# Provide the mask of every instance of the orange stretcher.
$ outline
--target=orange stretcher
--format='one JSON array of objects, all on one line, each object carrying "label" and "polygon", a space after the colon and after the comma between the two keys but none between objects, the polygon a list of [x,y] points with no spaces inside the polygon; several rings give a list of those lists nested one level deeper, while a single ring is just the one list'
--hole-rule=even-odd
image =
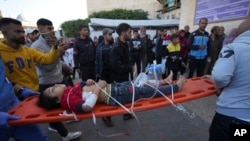
[{"label": "orange stretcher", "polygon": [[[58,114],[62,114],[64,110],[62,109],[49,110],[49,111],[39,107],[36,104],[39,96],[37,96],[27,98],[18,105],[9,111],[10,114],[15,115],[21,116],[21,119],[17,120],[13,120],[9,121],[9,125],[20,125],[31,124],[44,123],[62,121],[75,120],[73,116],[61,116]],[[216,91],[214,85],[211,80],[204,78],[193,78],[189,79],[188,78],[186,83],[181,91],[175,93],[173,103],[180,103],[185,102],[204,97],[216,94]],[[170,105],[172,104],[163,97],[159,97],[149,100],[136,102],[133,109],[135,112],[149,110],[166,106]],[[93,111],[96,117],[101,117],[119,115],[127,113],[122,107],[118,106],[111,106],[103,104],[98,104],[94,107]],[[76,115],[78,119],[88,119],[92,118],[92,113],[90,112],[88,113],[77,113]],[[131,104],[126,104],[125,107],[130,108]],[[171,94],[166,97],[172,98]]]}]

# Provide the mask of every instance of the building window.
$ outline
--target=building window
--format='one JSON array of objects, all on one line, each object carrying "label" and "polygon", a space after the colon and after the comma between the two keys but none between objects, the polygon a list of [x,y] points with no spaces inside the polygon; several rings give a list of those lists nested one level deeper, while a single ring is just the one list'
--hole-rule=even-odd
[{"label": "building window", "polygon": [[157,0],[163,5],[163,9],[161,9],[155,12],[159,12],[166,13],[179,8],[181,7],[181,0]]},{"label": "building window", "polygon": [[175,0],[164,0],[164,7],[171,7],[175,6]]}]

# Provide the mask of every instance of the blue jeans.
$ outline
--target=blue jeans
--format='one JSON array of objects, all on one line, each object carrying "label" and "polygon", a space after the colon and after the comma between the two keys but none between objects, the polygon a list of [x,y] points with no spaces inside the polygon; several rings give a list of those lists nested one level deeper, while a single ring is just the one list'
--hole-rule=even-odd
[{"label": "blue jeans", "polygon": [[0,141],[8,141],[10,137],[12,137],[17,141],[49,141],[47,137],[42,131],[39,127],[38,125],[24,125],[22,126],[13,126],[9,128],[5,129],[0,129]]},{"label": "blue jeans", "polygon": [[[132,102],[132,98],[133,90],[131,83],[132,82],[123,82],[121,83],[113,83],[111,86],[111,96],[116,99],[116,100],[122,104],[126,104]],[[135,87],[135,97],[134,99],[135,101],[142,98],[147,98],[151,97],[155,93],[155,89],[148,86],[143,86],[141,87]],[[159,92],[160,90],[164,95],[171,94],[172,91],[171,86],[167,85],[165,86],[159,86]],[[178,90],[178,86],[175,84],[173,84],[173,92],[177,92]],[[111,99],[110,98],[109,105],[118,105],[116,102]],[[162,96],[158,91],[155,96],[156,97]]]},{"label": "blue jeans", "polygon": [[217,113],[216,113],[211,124],[209,131],[209,141],[229,141],[230,139],[230,125],[239,124],[246,124],[250,125],[250,122],[248,122],[238,119],[234,117],[231,117],[227,116]]}]

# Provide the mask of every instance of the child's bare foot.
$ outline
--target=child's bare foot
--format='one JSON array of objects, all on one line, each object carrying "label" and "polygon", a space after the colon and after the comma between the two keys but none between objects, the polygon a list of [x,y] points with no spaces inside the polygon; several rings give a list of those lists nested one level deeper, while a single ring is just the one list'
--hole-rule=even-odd
[{"label": "child's bare foot", "polygon": [[173,72],[171,70],[170,73],[167,78],[164,79],[165,83],[170,84],[172,84],[173,80]]},{"label": "child's bare foot", "polygon": [[181,90],[183,87],[186,81],[186,78],[182,75],[180,75],[179,78],[176,83],[178,86],[178,90]]}]

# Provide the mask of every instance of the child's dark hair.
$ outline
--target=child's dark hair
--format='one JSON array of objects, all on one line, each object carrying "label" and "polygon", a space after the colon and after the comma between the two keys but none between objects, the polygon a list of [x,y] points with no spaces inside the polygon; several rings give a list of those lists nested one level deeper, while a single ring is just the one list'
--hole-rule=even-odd
[{"label": "child's dark hair", "polygon": [[60,108],[60,103],[56,102],[58,101],[58,98],[56,97],[52,97],[45,95],[42,93],[39,95],[38,103],[37,103],[39,107],[45,108],[46,110],[50,110],[58,108]]},{"label": "child's dark hair", "polygon": [[172,41],[177,38],[179,38],[178,34],[172,34],[171,37],[171,41]]}]

